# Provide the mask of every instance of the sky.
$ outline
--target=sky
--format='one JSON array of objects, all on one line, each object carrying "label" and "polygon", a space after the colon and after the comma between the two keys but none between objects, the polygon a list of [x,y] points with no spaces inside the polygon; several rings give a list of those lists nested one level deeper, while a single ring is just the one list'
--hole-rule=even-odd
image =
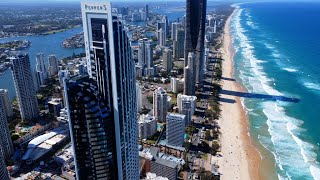
[{"label": "sky", "polygon": [[[57,2],[62,2],[66,3],[71,2],[69,3],[76,2],[80,2],[84,0],[81,0],[0,0],[0,4],[4,3],[4,4],[31,3],[39,3],[44,4],[48,2],[50,3]],[[226,2],[251,2],[268,1],[272,1],[276,2],[279,1],[284,2],[282,1],[295,2],[297,1],[302,2],[316,2],[314,1],[320,2],[320,0],[209,0],[207,1]],[[159,2],[159,3],[167,1],[168,2],[179,2],[179,1],[183,2],[187,0],[111,0],[111,2],[138,2],[136,1],[143,2]],[[103,0],[85,0],[86,1],[105,1]]]}]

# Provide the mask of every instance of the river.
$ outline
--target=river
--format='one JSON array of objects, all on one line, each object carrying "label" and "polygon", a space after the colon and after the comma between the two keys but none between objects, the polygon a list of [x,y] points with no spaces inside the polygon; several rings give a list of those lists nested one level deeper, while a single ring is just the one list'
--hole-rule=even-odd
[{"label": "river", "polygon": [[[42,36],[32,36],[20,37],[4,38],[0,39],[0,43],[7,41],[20,40],[28,40],[32,42],[31,47],[24,51],[29,53],[32,70],[36,67],[36,55],[39,53],[43,53],[47,56],[52,54],[56,55],[59,60],[65,57],[71,56],[74,53],[78,54],[84,52],[84,48],[72,49],[67,49],[62,47],[62,44],[65,39],[70,37],[82,31],[82,27],[76,28],[50,35]],[[8,89],[10,98],[12,99],[16,96],[13,79],[12,74],[9,68],[5,73],[5,74],[0,76],[0,89]]]}]

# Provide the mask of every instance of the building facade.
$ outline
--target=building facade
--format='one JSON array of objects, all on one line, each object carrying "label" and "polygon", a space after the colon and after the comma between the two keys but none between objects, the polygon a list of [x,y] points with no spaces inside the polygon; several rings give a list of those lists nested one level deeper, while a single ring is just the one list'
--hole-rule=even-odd
[{"label": "building facade", "polygon": [[143,107],[141,106],[143,106],[142,97],[142,88],[138,82],[136,84],[136,94],[137,102],[136,100],[137,106],[137,111],[139,112],[141,111]]},{"label": "building facade", "polygon": [[153,136],[157,131],[157,122],[153,116],[147,115],[141,115],[138,122],[139,126],[139,138],[142,139],[147,139],[149,137]]},{"label": "building facade", "polygon": [[180,28],[181,29],[177,29],[175,41],[173,41],[173,57],[176,59],[184,58],[184,43],[185,33],[184,29]]},{"label": "building facade", "polygon": [[136,67],[138,67],[138,69],[141,69],[141,73],[139,73],[139,77],[140,75],[140,74],[144,76],[153,76],[154,73],[153,72],[149,72],[153,67],[153,46],[151,41],[146,38],[138,40],[138,44],[139,48],[138,49],[138,63]]},{"label": "building facade", "polygon": [[45,80],[48,78],[48,69],[46,67],[45,61],[45,57],[43,53],[38,53],[36,56],[36,62],[37,60],[36,69],[37,70],[40,81],[40,84],[43,85],[44,85]]},{"label": "building facade", "polygon": [[96,82],[88,77],[77,76],[65,81],[65,89],[67,100],[67,104],[69,120],[70,134],[74,152],[76,172],[77,179],[108,179],[112,177],[115,177],[117,168],[114,162],[113,151],[112,133],[113,129],[111,128],[112,122],[112,117],[110,109],[107,104],[105,104],[104,99],[100,94]]},{"label": "building facade", "polygon": [[153,95],[153,114],[155,118],[158,122],[165,122],[166,120],[167,113],[168,109],[168,105],[167,101],[168,97],[166,91],[162,88],[160,87],[156,89]]},{"label": "building facade", "polygon": [[12,67],[12,71],[17,97],[18,102],[21,116],[22,120],[30,120],[34,118],[38,118],[39,115],[37,98],[36,96],[36,92],[34,86],[33,78],[31,70],[29,56],[28,54],[21,53],[13,57],[11,57]]},{"label": "building facade", "polygon": [[[9,98],[8,90],[6,89],[0,89],[0,100],[3,104],[3,107],[7,117],[9,117],[9,118],[13,116],[13,109],[11,101]],[[0,105],[1,107],[1,103]]]},{"label": "building facade", "polygon": [[129,39],[127,33],[124,29],[124,24],[111,14],[111,6],[110,2],[82,2],[82,12],[86,55],[88,72],[89,76],[96,81],[99,92],[104,99],[106,106],[110,107],[113,125],[109,126],[114,130],[107,133],[112,133],[111,137],[114,161],[117,167],[116,171],[115,179],[139,179],[138,135],[138,129],[135,75],[135,63],[133,58]]},{"label": "building facade", "polygon": [[194,65],[196,57],[194,53],[190,52],[188,56],[188,64],[184,69],[184,91],[183,91],[185,95],[195,95],[195,67],[194,69],[195,63]]},{"label": "building facade", "polygon": [[167,122],[166,131],[166,135],[167,143],[168,145],[182,147],[182,146],[184,142],[185,124],[185,115],[180,114],[176,114],[170,113],[169,115],[168,113],[166,124]]},{"label": "building facade", "polygon": [[177,35],[177,30],[180,28],[181,24],[177,22],[175,22],[171,24],[171,37],[172,41],[176,41],[177,40],[176,37],[177,39],[176,33]]},{"label": "building facade", "polygon": [[172,54],[172,50],[168,48],[164,48],[166,49],[163,52],[163,66],[167,73],[170,73],[173,67]]},{"label": "building facade", "polygon": [[6,107],[6,99],[0,96],[0,149],[2,150],[3,156],[5,159],[9,159],[13,153],[14,151],[10,133],[8,125],[8,119]]},{"label": "building facade", "polygon": [[5,160],[1,151],[1,147],[0,150],[0,179],[3,180],[10,180],[8,172],[6,168]]},{"label": "building facade", "polygon": [[[191,71],[197,72],[193,76],[194,83],[192,81],[193,87],[197,83],[202,83],[203,78],[204,74],[204,48],[205,32],[206,12],[207,0],[187,0],[186,4],[186,8],[185,39],[185,67],[188,66],[188,57],[190,52],[195,53],[196,57],[194,61],[195,66],[189,68],[197,68]],[[194,91],[193,93],[187,95],[194,95]]]},{"label": "building facade", "polygon": [[48,71],[50,76],[52,76],[57,75],[59,70],[59,66],[58,61],[55,55],[49,55],[48,58],[48,66],[49,64]]},{"label": "building facade", "polygon": [[197,101],[197,97],[195,96],[190,96],[179,94],[178,93],[177,99],[177,103],[179,111],[179,113],[185,115],[185,125],[187,126],[191,124],[192,117],[194,114],[196,109]]},{"label": "building facade", "polygon": [[150,152],[153,157],[151,161],[150,162],[150,172],[155,174],[158,176],[160,176],[168,178],[170,180],[177,180],[178,176],[178,164],[174,162],[163,159],[159,157],[160,150],[158,148],[152,147]]}]

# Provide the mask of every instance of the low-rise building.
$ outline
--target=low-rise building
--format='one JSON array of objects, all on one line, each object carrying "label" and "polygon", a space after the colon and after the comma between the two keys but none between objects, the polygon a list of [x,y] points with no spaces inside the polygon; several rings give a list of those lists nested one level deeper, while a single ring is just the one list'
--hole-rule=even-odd
[{"label": "low-rise building", "polygon": [[[144,167],[147,174],[149,173],[153,173],[154,174],[160,178],[167,178],[170,180],[176,180],[178,176],[178,172],[179,166],[184,165],[185,161],[182,159],[172,156],[167,155],[160,152],[160,149],[155,147],[151,147],[150,149],[146,148],[140,151],[139,152],[139,156],[147,161],[144,163],[145,167]],[[149,176],[149,178],[155,177],[154,176],[154,175]]]},{"label": "low-rise building", "polygon": [[66,139],[69,133],[68,127],[64,126],[55,129],[48,133],[37,137],[30,141],[28,145],[28,148],[22,159],[24,161],[28,164],[32,164],[34,162],[38,161],[42,158],[48,153],[56,148]]}]

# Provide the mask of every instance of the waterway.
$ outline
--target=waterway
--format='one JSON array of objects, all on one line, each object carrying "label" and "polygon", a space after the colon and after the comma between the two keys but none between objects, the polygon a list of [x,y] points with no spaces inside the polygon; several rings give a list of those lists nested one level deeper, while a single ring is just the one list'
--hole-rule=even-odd
[{"label": "waterway", "polygon": [[[4,38],[0,39],[0,43],[5,41],[22,40],[28,40],[32,42],[31,47],[24,51],[29,53],[32,70],[36,67],[36,55],[39,53],[43,53],[47,56],[52,54],[56,55],[59,60],[65,57],[71,56],[74,52],[76,54],[84,52],[84,48],[72,49],[67,49],[62,47],[62,44],[65,39],[70,37],[82,31],[82,27],[76,28],[50,35],[42,36],[32,36],[20,37]],[[12,99],[16,96],[13,79],[11,70],[9,69],[5,71],[5,74],[0,76],[0,89],[8,89],[10,98]]]}]

